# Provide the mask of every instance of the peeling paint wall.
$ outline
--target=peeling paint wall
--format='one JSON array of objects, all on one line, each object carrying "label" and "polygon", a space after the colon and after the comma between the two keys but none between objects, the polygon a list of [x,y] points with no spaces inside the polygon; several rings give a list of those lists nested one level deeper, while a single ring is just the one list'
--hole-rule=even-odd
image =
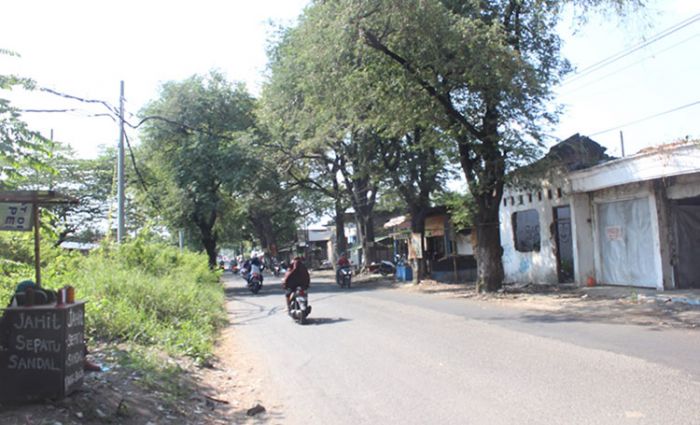
[{"label": "peeling paint wall", "polygon": [[[558,282],[555,232],[553,208],[570,205],[570,199],[565,181],[559,182],[544,182],[542,186],[537,188],[520,190],[514,189],[506,189],[503,198],[500,210],[500,223],[501,241],[504,252],[502,257],[505,276],[505,282],[526,282],[555,284]],[[535,209],[538,213],[540,232],[540,246],[539,251],[521,252],[516,249],[513,231],[513,213]]]},{"label": "peeling paint wall", "polygon": [[589,278],[595,278],[596,274],[595,269],[593,228],[593,212],[591,198],[589,194],[586,193],[582,194],[574,194],[571,196],[572,212],[572,224],[574,247],[574,281],[581,286],[586,284]]}]

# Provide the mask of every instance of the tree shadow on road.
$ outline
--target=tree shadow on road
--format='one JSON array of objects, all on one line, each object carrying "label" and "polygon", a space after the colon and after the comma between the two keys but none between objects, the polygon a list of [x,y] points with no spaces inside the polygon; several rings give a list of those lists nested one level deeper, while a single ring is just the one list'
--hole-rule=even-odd
[{"label": "tree shadow on road", "polygon": [[332,324],[350,321],[352,319],[343,318],[339,317],[335,318],[317,317],[308,317],[306,320],[306,326],[313,325],[321,325]]}]

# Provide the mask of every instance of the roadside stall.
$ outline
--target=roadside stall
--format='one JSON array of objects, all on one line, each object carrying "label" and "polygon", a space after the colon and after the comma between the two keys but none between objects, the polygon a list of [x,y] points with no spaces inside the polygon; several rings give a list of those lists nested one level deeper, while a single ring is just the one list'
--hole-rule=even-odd
[{"label": "roadside stall", "polygon": [[40,264],[40,206],[63,203],[78,203],[75,199],[50,191],[17,191],[13,192],[0,192],[0,231],[34,231],[34,245],[35,281],[25,281],[20,283],[8,307],[0,311],[0,401],[24,401],[63,398],[81,386],[83,382],[85,354],[84,331],[84,302],[74,300],[73,288],[67,287],[56,292],[42,288]]}]

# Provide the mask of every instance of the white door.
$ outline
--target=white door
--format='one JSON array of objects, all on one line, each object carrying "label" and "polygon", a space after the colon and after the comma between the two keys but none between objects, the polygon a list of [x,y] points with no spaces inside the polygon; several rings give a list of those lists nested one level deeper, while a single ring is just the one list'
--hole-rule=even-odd
[{"label": "white door", "polygon": [[652,230],[651,218],[648,198],[635,199],[598,204],[597,210],[598,222],[598,237],[600,249],[601,283],[616,285],[628,285],[655,288],[658,279],[654,255],[654,237]]}]

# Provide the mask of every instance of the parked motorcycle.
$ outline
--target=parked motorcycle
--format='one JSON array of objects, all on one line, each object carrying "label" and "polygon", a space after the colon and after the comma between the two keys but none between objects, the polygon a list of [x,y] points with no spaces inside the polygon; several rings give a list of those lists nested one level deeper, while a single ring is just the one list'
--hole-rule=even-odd
[{"label": "parked motorcycle", "polygon": [[258,273],[257,272],[253,272],[248,280],[248,287],[251,291],[253,294],[257,294],[262,287],[262,276]]},{"label": "parked motorcycle", "polygon": [[338,270],[337,278],[336,276],[337,284],[342,288],[346,287],[350,289],[352,277],[353,273],[351,267],[343,267]]},{"label": "parked motorcycle", "polygon": [[306,320],[311,311],[311,307],[308,303],[308,299],[306,291],[300,287],[297,287],[294,293],[292,293],[290,301],[290,316],[298,323],[302,325],[306,324]]},{"label": "parked motorcycle", "polygon": [[394,275],[396,272],[396,267],[392,262],[384,260],[383,259],[379,265],[378,272],[384,276]]}]

